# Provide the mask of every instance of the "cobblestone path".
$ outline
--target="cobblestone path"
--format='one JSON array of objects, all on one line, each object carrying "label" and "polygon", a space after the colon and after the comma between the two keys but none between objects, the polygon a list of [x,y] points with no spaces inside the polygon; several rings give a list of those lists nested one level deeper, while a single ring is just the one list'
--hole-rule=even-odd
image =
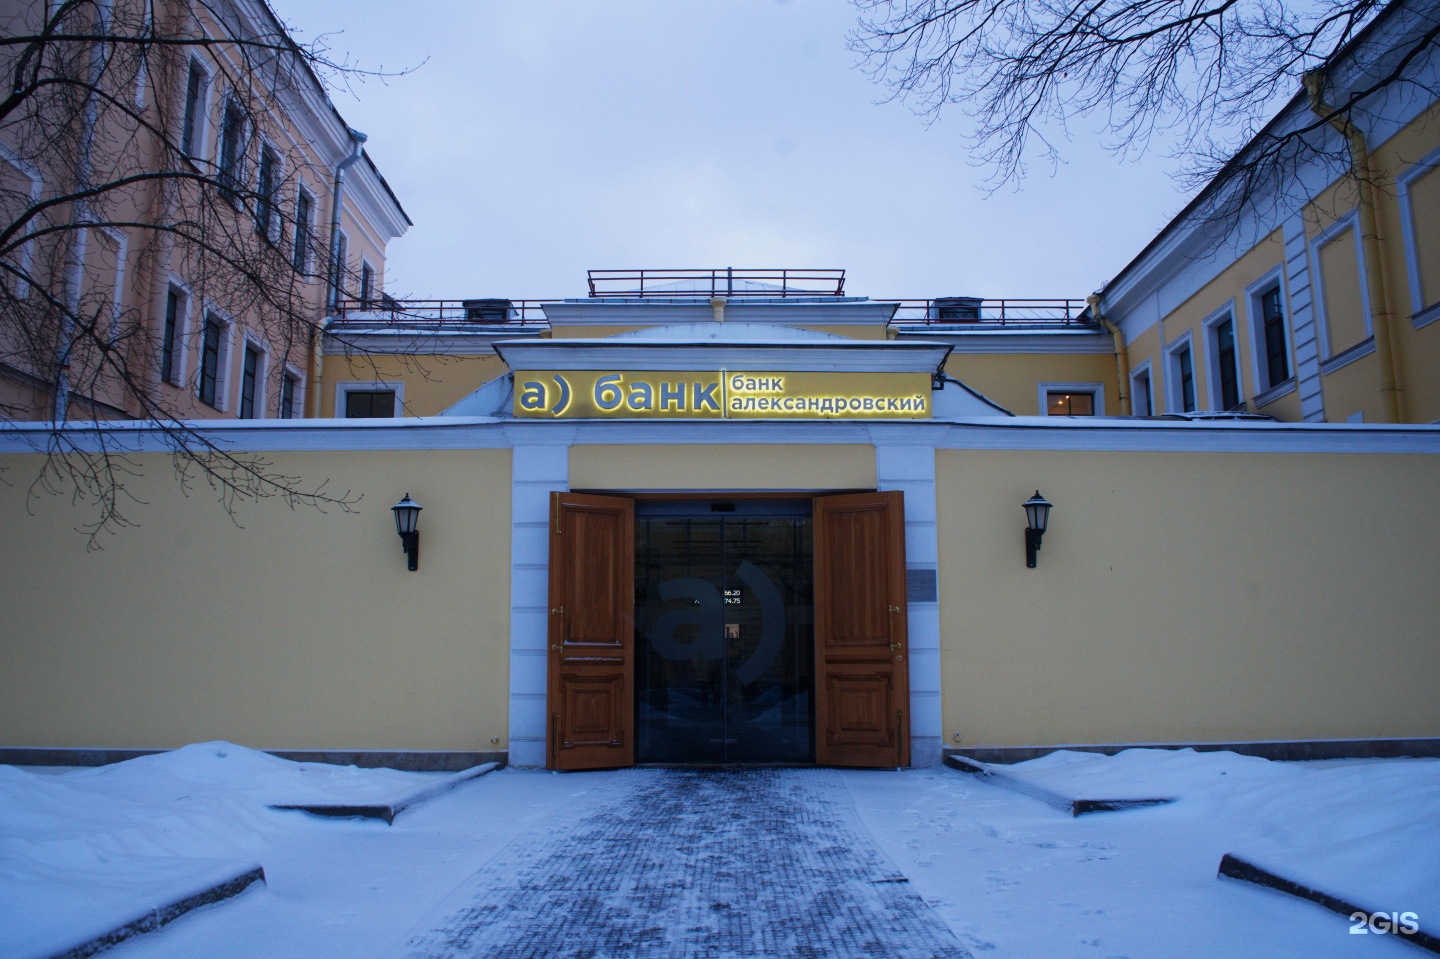
[{"label": "cobblestone path", "polygon": [[576,800],[587,810],[568,824],[543,824],[518,839],[459,891],[437,916],[434,929],[410,939],[411,959],[569,957],[574,959],[758,957],[952,959],[969,956],[938,917],[896,873],[859,824],[846,788],[830,771],[794,769],[698,770],[638,769],[623,772]]}]

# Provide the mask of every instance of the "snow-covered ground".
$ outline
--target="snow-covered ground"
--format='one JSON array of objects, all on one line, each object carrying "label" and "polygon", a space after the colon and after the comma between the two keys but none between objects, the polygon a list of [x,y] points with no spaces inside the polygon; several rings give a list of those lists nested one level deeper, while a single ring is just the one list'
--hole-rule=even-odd
[{"label": "snow-covered ground", "polygon": [[[1392,936],[1352,934],[1345,918],[1275,892],[1215,876],[1226,852],[1383,912],[1415,912],[1426,932],[1440,930],[1440,760],[1283,764],[1229,754],[1132,750],[1114,758],[1062,752],[1006,770],[1053,792],[1084,798],[1174,797],[1171,805],[1073,818],[1039,801],[949,769],[840,772],[861,819],[881,850],[977,957],[1280,957],[1424,955]],[[559,848],[588,792],[614,794],[619,775],[641,783],[646,772],[570,774],[507,770],[489,774],[404,813],[394,822],[326,819],[268,808],[275,803],[382,803],[439,779],[437,775],[292,763],[227,743],[209,743],[102,768],[60,772],[0,768],[0,957],[43,955],[228,869],[261,863],[268,882],[104,953],[113,957],[397,956],[439,904],[519,837],[547,836]]]}]

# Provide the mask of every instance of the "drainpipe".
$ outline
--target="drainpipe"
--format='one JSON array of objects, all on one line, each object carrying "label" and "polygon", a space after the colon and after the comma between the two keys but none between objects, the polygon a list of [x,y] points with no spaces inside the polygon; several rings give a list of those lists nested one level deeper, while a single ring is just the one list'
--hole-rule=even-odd
[{"label": "drainpipe", "polygon": [[1088,296],[1087,301],[1091,315],[1105,329],[1111,333],[1116,364],[1118,382],[1117,389],[1120,410],[1119,415],[1127,416],[1132,414],[1132,405],[1129,384],[1129,362],[1120,328],[1102,314],[1100,307],[1101,295],[1096,293]]},{"label": "drainpipe", "polygon": [[322,394],[322,366],[325,331],[338,308],[342,265],[338,261],[338,241],[346,170],[361,158],[367,135],[349,128],[353,151],[336,166],[334,173],[327,273],[327,286],[325,313],[315,328],[312,350],[309,404],[311,418],[318,418],[321,412]]},{"label": "drainpipe", "polygon": [[333,314],[338,306],[342,265],[338,263],[338,239],[344,190],[345,174],[349,167],[361,158],[364,144],[368,138],[361,132],[350,129],[349,134],[352,140],[352,153],[338,164],[334,173],[334,183],[332,197],[332,210],[329,249],[329,283],[327,297],[327,310]]},{"label": "drainpipe", "polygon": [[1372,174],[1364,134],[1350,120],[1324,101],[1324,74],[1320,69],[1305,73],[1303,79],[1312,111],[1340,132],[1348,141],[1353,173],[1359,185],[1359,214],[1362,244],[1365,254],[1365,277],[1380,379],[1380,389],[1386,423],[1403,423],[1404,409],[1403,388],[1394,352],[1383,240],[1379,229]]},{"label": "drainpipe", "polygon": [[722,297],[712,297],[709,302],[712,308],[714,321],[718,323],[724,322],[724,315],[727,302],[726,298]]}]

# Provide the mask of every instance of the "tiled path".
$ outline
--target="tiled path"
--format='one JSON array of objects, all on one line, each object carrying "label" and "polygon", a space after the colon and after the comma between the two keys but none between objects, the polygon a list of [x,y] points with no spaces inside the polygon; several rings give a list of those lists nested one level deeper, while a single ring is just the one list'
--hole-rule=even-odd
[{"label": "tiled path", "polygon": [[719,957],[958,959],[969,955],[880,853],[857,820],[850,797],[837,776],[823,769],[679,770],[642,769],[609,775],[603,784],[576,797],[584,812],[565,823],[544,823],[518,839],[452,897],[431,928],[411,939],[411,959],[569,957],[576,959]]}]

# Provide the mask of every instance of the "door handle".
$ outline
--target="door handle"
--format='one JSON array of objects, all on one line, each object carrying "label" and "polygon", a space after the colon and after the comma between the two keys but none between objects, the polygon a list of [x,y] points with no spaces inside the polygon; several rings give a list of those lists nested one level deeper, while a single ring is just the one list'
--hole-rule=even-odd
[{"label": "door handle", "polygon": [[562,605],[551,610],[552,615],[559,616],[563,616],[565,612],[565,609]]},{"label": "door handle", "polygon": [[563,646],[559,644],[552,644],[551,649],[556,652],[560,652],[563,650]]},{"label": "door handle", "polygon": [[900,608],[895,605],[889,605],[888,609],[891,614],[897,614],[900,612]]},{"label": "door handle", "polygon": [[893,642],[889,644],[892,650],[897,650],[901,648],[903,644]]}]

